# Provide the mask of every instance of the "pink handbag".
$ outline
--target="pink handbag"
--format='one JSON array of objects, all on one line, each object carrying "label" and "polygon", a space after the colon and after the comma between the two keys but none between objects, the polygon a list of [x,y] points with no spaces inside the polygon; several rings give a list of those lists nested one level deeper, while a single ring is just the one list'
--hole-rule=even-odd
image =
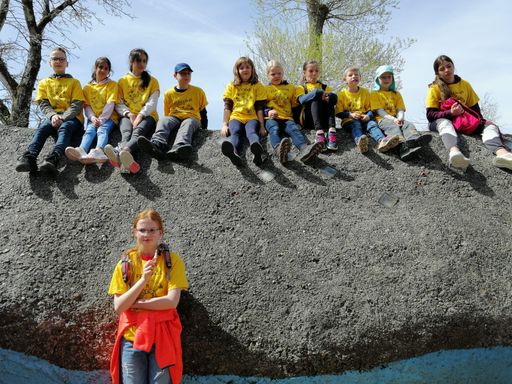
[{"label": "pink handbag", "polygon": [[450,98],[445,101],[441,107],[441,110],[445,111],[450,110],[452,105],[456,103],[460,104],[463,107],[464,111],[461,115],[456,116],[452,121],[452,123],[456,130],[462,133],[469,135],[473,133],[477,129],[479,125],[485,122],[477,113],[467,106],[461,102],[453,98]]}]

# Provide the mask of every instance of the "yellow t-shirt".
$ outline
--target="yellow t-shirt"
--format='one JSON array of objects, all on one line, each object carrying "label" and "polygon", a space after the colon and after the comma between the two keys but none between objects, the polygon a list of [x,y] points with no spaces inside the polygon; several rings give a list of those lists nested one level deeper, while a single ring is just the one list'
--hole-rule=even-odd
[{"label": "yellow t-shirt", "polygon": [[[119,88],[119,97],[123,100],[125,104],[133,114],[137,115],[141,110],[148,99],[157,90],[160,95],[159,82],[152,76],[150,82],[146,90],[139,87],[140,78],[127,73],[127,75],[118,80]],[[154,112],[150,114],[155,120],[156,123],[159,119],[158,114],[156,109]]]},{"label": "yellow t-shirt", "polygon": [[[103,111],[104,106],[109,102],[113,102],[117,105],[120,101],[118,95],[118,86],[117,82],[112,80],[101,84],[86,84],[83,89],[83,91],[85,98],[85,105],[89,105],[97,117],[99,117]],[[112,120],[118,125],[119,116],[114,110],[110,118]]]},{"label": "yellow t-shirt", "polygon": [[[460,101],[467,106],[471,107],[478,103],[480,99],[471,87],[470,83],[463,79],[461,79],[458,83],[450,84],[449,87],[452,92],[452,97]],[[426,104],[426,108],[431,108],[440,109],[443,102],[441,99],[441,93],[439,87],[435,84],[430,86],[427,95]]]},{"label": "yellow t-shirt", "polygon": [[261,83],[251,84],[243,84],[236,86],[231,82],[226,88],[223,95],[223,99],[230,98],[233,102],[233,109],[230,116],[230,120],[235,119],[243,123],[253,119],[258,119],[254,105],[256,101],[266,101],[266,92],[264,87]]},{"label": "yellow t-shirt", "polygon": [[[374,112],[380,108],[383,108],[385,112],[392,116],[396,117],[397,113],[397,109],[401,109],[406,110],[401,94],[397,91],[384,91],[381,90],[377,91],[373,91],[370,95],[371,104],[371,108]],[[376,114],[375,115],[375,120],[379,121],[383,118]]]},{"label": "yellow t-shirt", "polygon": [[[336,105],[335,114],[342,112],[365,114],[371,109],[370,94],[368,90],[364,88],[360,87],[356,93],[352,93],[347,89],[341,90],[338,94],[338,100]],[[342,125],[348,121],[353,120],[350,118],[346,118],[342,120]]]},{"label": "yellow t-shirt", "polygon": [[[183,260],[176,254],[170,251],[172,266],[170,272],[170,280],[167,282],[167,269],[164,256],[160,254],[157,258],[157,264],[149,281],[139,295],[137,299],[149,299],[149,298],[166,296],[170,290],[177,288],[187,289],[188,285]],[[123,281],[122,266],[120,261],[116,266],[110,285],[108,294],[115,295],[121,295],[127,292],[127,284]],[[147,261],[142,260],[142,264],[134,265],[133,269],[134,273],[134,285],[142,276],[143,266]],[[132,326],[125,331],[124,336],[127,340],[133,341],[135,336],[136,326]],[[131,261],[134,263],[135,251],[129,255]],[[145,310],[136,310],[140,312]]]},{"label": "yellow t-shirt", "polygon": [[[270,84],[265,87],[267,97],[266,108],[272,109],[278,113],[278,118],[280,119],[293,120],[292,108],[298,106],[295,94],[296,90],[295,86],[291,84],[286,84],[276,85]],[[265,117],[267,119],[269,118]]]},{"label": "yellow t-shirt", "polygon": [[172,115],[181,120],[192,117],[201,121],[200,113],[208,104],[205,93],[201,88],[191,85],[189,85],[188,89],[183,92],[179,92],[173,87],[167,90],[164,95],[164,116]]},{"label": "yellow t-shirt", "polygon": [[[81,85],[79,81],[71,77],[62,77],[57,79],[49,77],[41,80],[38,86],[35,101],[38,102],[43,99],[48,99],[52,107],[57,113],[66,111],[69,107],[72,101],[75,100],[85,101],[85,100]],[[84,120],[82,112],[75,117],[83,124]]]}]

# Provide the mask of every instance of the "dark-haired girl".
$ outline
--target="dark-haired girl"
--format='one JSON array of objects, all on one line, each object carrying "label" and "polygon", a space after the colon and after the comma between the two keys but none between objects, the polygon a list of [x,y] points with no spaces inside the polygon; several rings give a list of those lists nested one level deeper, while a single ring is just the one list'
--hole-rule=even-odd
[{"label": "dark-haired girl", "polygon": [[[115,104],[119,103],[118,90],[118,84],[109,78],[112,72],[110,60],[106,57],[99,57],[95,63],[91,81],[83,87],[83,91],[85,99],[84,106],[84,111],[88,121],[80,146],[75,148],[71,147],[67,147],[65,152],[67,157],[71,160],[77,160],[85,164],[94,163],[102,163],[108,160],[107,156],[103,153],[108,140],[109,133],[116,127],[119,117],[114,110]],[[87,153],[93,141],[97,135],[97,146]]]},{"label": "dark-haired girl", "polygon": [[[433,68],[436,76],[428,91],[426,105],[430,131],[438,131],[445,146],[450,151],[449,162],[454,167],[466,170],[471,161],[461,153],[460,148],[458,134],[452,122],[456,117],[464,113],[463,107],[458,103],[454,103],[449,110],[442,110],[442,106],[447,99],[453,98],[470,108],[482,118],[479,102],[479,98],[472,88],[470,83],[456,75],[453,61],[447,55],[441,55],[434,61]],[[496,155],[493,160],[493,164],[497,167],[512,169],[512,155],[504,144],[498,127],[491,123],[487,122],[480,125],[475,131],[481,134],[484,145]]]},{"label": "dark-haired girl", "polygon": [[160,92],[158,81],[150,75],[146,70],[148,59],[148,53],[142,49],[138,48],[131,51],[129,57],[130,71],[123,77],[119,81],[119,95],[121,102],[117,104],[115,110],[120,115],[119,126],[122,138],[117,148],[107,145],[105,148],[105,152],[112,164],[116,167],[122,165],[132,173],[136,173],[140,167],[134,160],[132,154],[139,149],[137,142],[138,137],[143,136],[148,136],[154,129],[158,120],[157,105]]}]

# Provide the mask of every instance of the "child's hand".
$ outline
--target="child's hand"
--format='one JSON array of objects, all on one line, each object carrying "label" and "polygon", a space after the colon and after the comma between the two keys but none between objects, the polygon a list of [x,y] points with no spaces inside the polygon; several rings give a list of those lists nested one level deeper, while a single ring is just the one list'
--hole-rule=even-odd
[{"label": "child's hand", "polygon": [[144,282],[148,282],[151,276],[156,265],[155,261],[151,260],[144,265],[143,270],[142,278]]},{"label": "child's hand", "polygon": [[302,128],[301,124],[298,124],[297,122],[296,126],[297,126],[299,130],[302,130]]},{"label": "child's hand", "polygon": [[351,113],[350,112],[349,117],[354,120],[359,120],[361,119],[361,115],[358,113]]},{"label": "child's hand", "polygon": [[223,124],[223,126],[220,133],[222,133],[220,134],[227,137],[229,134],[229,128],[227,124]]},{"label": "child's hand", "polygon": [[329,101],[329,93],[325,91],[324,92],[322,95],[322,100],[328,103]]},{"label": "child's hand", "polygon": [[277,119],[278,117],[278,113],[274,110],[270,110],[268,113],[268,117],[272,119]]},{"label": "child's hand", "polygon": [[92,121],[93,125],[95,128],[99,128],[101,124],[100,123],[99,119],[95,116],[91,118],[91,123]]},{"label": "child's hand", "polygon": [[403,124],[403,123],[402,119],[395,118],[394,121],[397,125],[401,127]]},{"label": "child's hand", "polygon": [[145,116],[139,113],[136,117],[132,122],[133,129],[135,129],[140,123],[143,119],[144,117]]},{"label": "child's hand", "polygon": [[267,132],[263,124],[261,124],[259,132],[260,137],[262,137],[266,135],[267,133]]},{"label": "child's hand", "polygon": [[361,121],[366,122],[370,120],[370,117],[367,115],[360,115],[362,116]]},{"label": "child's hand", "polygon": [[53,115],[51,119],[51,123],[54,128],[59,128],[63,122],[62,117],[60,115],[56,114],[54,115]]},{"label": "child's hand", "polygon": [[133,126],[133,122],[135,121],[136,117],[136,115],[132,114],[134,113],[128,112],[126,115],[130,120]]},{"label": "child's hand", "polygon": [[451,112],[452,116],[456,116],[461,115],[464,111],[463,107],[458,103],[453,103],[451,107]]}]

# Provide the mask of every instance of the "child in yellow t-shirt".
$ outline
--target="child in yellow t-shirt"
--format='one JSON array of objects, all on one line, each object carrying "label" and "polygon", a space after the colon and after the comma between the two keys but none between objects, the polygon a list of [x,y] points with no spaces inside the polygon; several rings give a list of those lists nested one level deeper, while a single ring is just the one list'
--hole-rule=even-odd
[{"label": "child in yellow t-shirt", "polygon": [[240,137],[245,134],[250,143],[250,150],[252,154],[252,161],[256,164],[260,164],[266,159],[258,137],[266,135],[266,131],[264,121],[264,107],[266,99],[266,93],[264,87],[259,81],[252,60],[247,57],[240,57],[236,62],[233,69],[234,79],[226,88],[223,95],[224,107],[223,126],[221,130],[221,135],[227,136],[231,133],[230,141],[224,141],[221,146],[222,153],[230,159],[233,164],[238,166],[242,164],[242,160],[239,154],[241,149]]},{"label": "child in yellow t-shirt", "polygon": [[72,134],[83,126],[82,106],[84,98],[80,82],[65,72],[68,65],[66,52],[61,46],[51,50],[49,64],[53,71],[53,75],[40,81],[37,89],[36,100],[46,119],[37,129],[27,150],[22,156],[16,167],[17,172],[34,172],[38,170],[37,157],[42,149],[48,137],[56,133],[57,141],[50,154],[41,165],[40,170],[53,173],[57,171],[62,157],[71,139]]},{"label": "child in yellow t-shirt", "polygon": [[[108,141],[108,137],[110,133],[117,125],[119,117],[114,110],[115,104],[119,103],[118,90],[118,84],[109,77],[112,70],[110,60],[106,57],[101,57],[96,60],[90,83],[86,84],[83,89],[85,99],[84,112],[88,120],[85,132],[79,147],[74,148],[70,147],[66,148],[66,156],[73,161],[77,160],[85,164],[106,162],[108,159],[104,152],[104,148]],[[97,146],[87,153],[93,141],[97,135]]]},{"label": "child in yellow t-shirt", "polygon": [[139,150],[137,139],[141,136],[147,136],[153,132],[156,126],[158,120],[157,105],[160,92],[158,81],[146,71],[147,62],[149,57],[146,51],[140,48],[136,48],[131,51],[129,55],[130,71],[118,81],[120,102],[115,107],[116,112],[121,116],[119,120],[119,126],[121,133],[121,140],[116,149],[108,143],[105,147],[105,153],[113,166],[118,167],[122,166],[135,174],[140,168],[139,164],[133,159],[133,153]]},{"label": "child in yellow t-shirt", "polygon": [[355,142],[361,153],[368,151],[368,137],[363,134],[363,129],[367,130],[378,144],[378,148],[380,152],[384,152],[396,146],[400,136],[396,134],[392,136],[384,136],[381,130],[373,119],[373,112],[371,111],[370,94],[368,90],[359,86],[360,78],[360,72],[358,67],[352,65],[345,68],[343,81],[347,84],[348,88],[341,90],[338,94],[338,101],[336,107],[336,116],[342,119],[342,127],[350,131]]},{"label": "child in yellow t-shirt", "polygon": [[[192,137],[195,131],[200,128],[207,129],[208,124],[206,107],[208,104],[204,91],[198,87],[190,85],[192,69],[187,63],[178,63],[174,69],[174,77],[178,81],[178,85],[167,90],[164,95],[164,117],[159,120],[155,132],[150,140],[143,136],[138,138],[138,142],[140,149],[158,160],[163,160],[166,154],[170,160],[187,160],[190,156],[192,152]],[[173,144],[170,150],[165,153],[169,138],[174,131],[177,131]]]},{"label": "child in yellow t-shirt", "polygon": [[376,70],[374,91],[370,94],[371,106],[372,109],[376,115],[376,120],[380,129],[388,136],[400,134],[400,142],[398,146],[400,159],[404,161],[408,160],[413,157],[421,147],[419,145],[424,144],[426,136],[420,135],[413,124],[404,120],[405,106],[400,92],[396,91],[393,70],[390,66],[385,65],[380,67]]}]

